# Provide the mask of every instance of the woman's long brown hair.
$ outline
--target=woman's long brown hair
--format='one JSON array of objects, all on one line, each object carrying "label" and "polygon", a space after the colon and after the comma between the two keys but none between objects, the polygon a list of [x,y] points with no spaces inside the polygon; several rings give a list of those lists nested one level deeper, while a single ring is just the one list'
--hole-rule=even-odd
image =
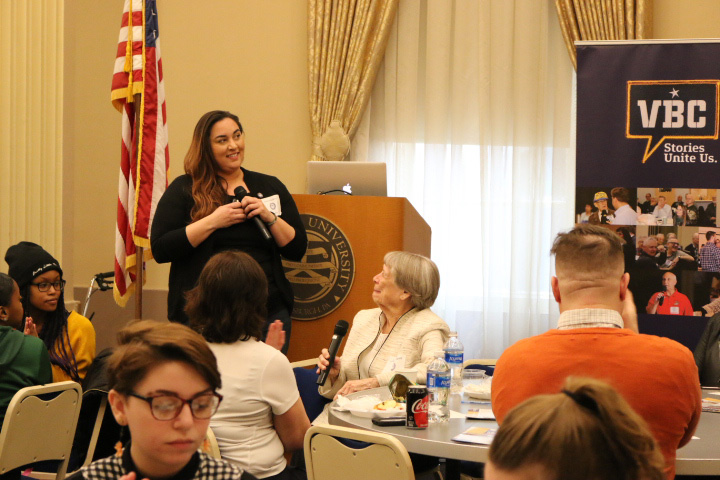
[{"label": "woman's long brown hair", "polygon": [[192,177],[192,194],[194,205],[191,211],[191,221],[196,221],[209,215],[218,207],[225,203],[227,183],[218,173],[218,167],[215,162],[210,139],[210,132],[215,123],[226,118],[230,118],[237,123],[241,133],[243,133],[243,129],[238,117],[227,111],[215,110],[204,114],[196,125],[191,143],[184,160],[184,171]]}]

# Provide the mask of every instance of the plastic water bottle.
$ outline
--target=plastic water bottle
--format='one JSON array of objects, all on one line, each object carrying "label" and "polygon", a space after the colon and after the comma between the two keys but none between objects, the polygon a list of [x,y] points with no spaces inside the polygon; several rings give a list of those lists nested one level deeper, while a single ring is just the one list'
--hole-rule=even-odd
[{"label": "plastic water bottle", "polygon": [[460,393],[462,389],[462,374],[464,355],[464,348],[458,337],[457,332],[450,332],[449,338],[444,347],[444,352],[445,360],[451,371],[451,393]]},{"label": "plastic water bottle", "polygon": [[429,396],[429,410],[428,415],[429,423],[438,423],[448,421],[449,417],[448,397],[450,389],[451,377],[450,368],[444,359],[444,351],[436,352],[436,357],[429,366],[427,372],[427,385]]}]

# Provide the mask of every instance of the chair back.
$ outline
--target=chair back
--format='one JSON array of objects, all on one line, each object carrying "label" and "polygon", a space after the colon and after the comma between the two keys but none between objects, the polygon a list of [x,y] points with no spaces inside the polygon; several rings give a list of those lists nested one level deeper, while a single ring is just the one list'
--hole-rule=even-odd
[{"label": "chair back", "polygon": [[[304,441],[305,460],[308,480],[328,480],[340,478],[347,480],[414,480],[415,476],[408,452],[399,440],[387,434],[329,425],[314,425],[307,431]],[[361,448],[352,448],[342,443],[339,438],[371,443],[371,445]]]},{"label": "chair back", "polygon": [[296,367],[292,369],[295,376],[299,394],[309,420],[312,422],[322,412],[325,405],[331,401],[318,393],[318,386],[316,382],[318,377],[314,369]]},{"label": "chair back", "polygon": [[61,480],[65,477],[81,403],[82,393],[80,385],[75,382],[67,381],[57,383],[23,388],[16,393],[10,403],[0,433],[0,475],[16,468],[42,461],[51,460],[60,461],[54,478]]},{"label": "chair back", "polygon": [[[91,401],[92,405],[88,410],[90,415],[88,427],[93,427],[84,434],[88,437],[79,440],[77,430],[73,446],[73,453],[77,455],[76,464],[70,467],[74,472],[100,458],[111,456],[114,452],[114,447],[120,437],[120,426],[115,422],[108,404],[108,398],[107,393],[101,393],[84,392],[83,397],[83,403],[80,418],[85,408],[87,403]],[[39,476],[31,475],[35,478],[44,478]],[[78,431],[80,426],[78,423]]]},{"label": "chair back", "polygon": [[78,425],[73,445],[73,454],[68,468],[74,471],[98,459],[116,454],[116,444],[121,439],[122,427],[116,422],[108,403],[109,388],[107,376],[107,363],[114,350],[113,348],[106,348],[95,357],[82,382],[83,394],[82,406],[78,420]]},{"label": "chair back", "polygon": [[213,431],[209,426],[206,433],[206,437],[201,447],[201,451],[217,459],[222,459],[218,443]]}]

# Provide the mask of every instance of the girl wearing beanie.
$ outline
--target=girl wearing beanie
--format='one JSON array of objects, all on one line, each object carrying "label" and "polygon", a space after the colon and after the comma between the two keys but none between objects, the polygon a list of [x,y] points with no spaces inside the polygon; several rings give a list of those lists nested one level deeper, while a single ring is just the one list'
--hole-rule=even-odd
[{"label": "girl wearing beanie", "polygon": [[95,356],[95,331],[89,320],[74,311],[68,312],[65,308],[63,289],[65,284],[59,262],[40,246],[34,243],[24,241],[10,247],[5,255],[5,259],[9,267],[9,274],[19,285],[25,316],[30,317],[39,337],[43,341],[49,352],[54,382],[70,380],[80,382],[84,377]]}]

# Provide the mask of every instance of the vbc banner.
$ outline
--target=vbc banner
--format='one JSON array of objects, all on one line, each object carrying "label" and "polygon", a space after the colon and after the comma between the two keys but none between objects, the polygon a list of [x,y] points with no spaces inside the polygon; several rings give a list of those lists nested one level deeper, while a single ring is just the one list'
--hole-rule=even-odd
[{"label": "vbc banner", "polygon": [[718,140],[720,79],[720,43],[651,43],[611,44],[607,42],[594,45],[582,44],[577,47],[578,60],[577,103],[577,187],[592,187],[602,184],[631,188],[667,186],[685,188],[717,188],[720,177],[720,144]]},{"label": "vbc banner", "polygon": [[702,328],[682,317],[695,316],[720,295],[720,233],[716,213],[717,189],[720,184],[720,42],[637,41],[633,42],[579,42],[577,46],[577,128],[576,221],[606,225],[618,233],[624,242],[626,271],[630,273],[630,287],[634,295],[642,329],[643,323],[657,326],[675,320],[684,320],[684,328]]}]

